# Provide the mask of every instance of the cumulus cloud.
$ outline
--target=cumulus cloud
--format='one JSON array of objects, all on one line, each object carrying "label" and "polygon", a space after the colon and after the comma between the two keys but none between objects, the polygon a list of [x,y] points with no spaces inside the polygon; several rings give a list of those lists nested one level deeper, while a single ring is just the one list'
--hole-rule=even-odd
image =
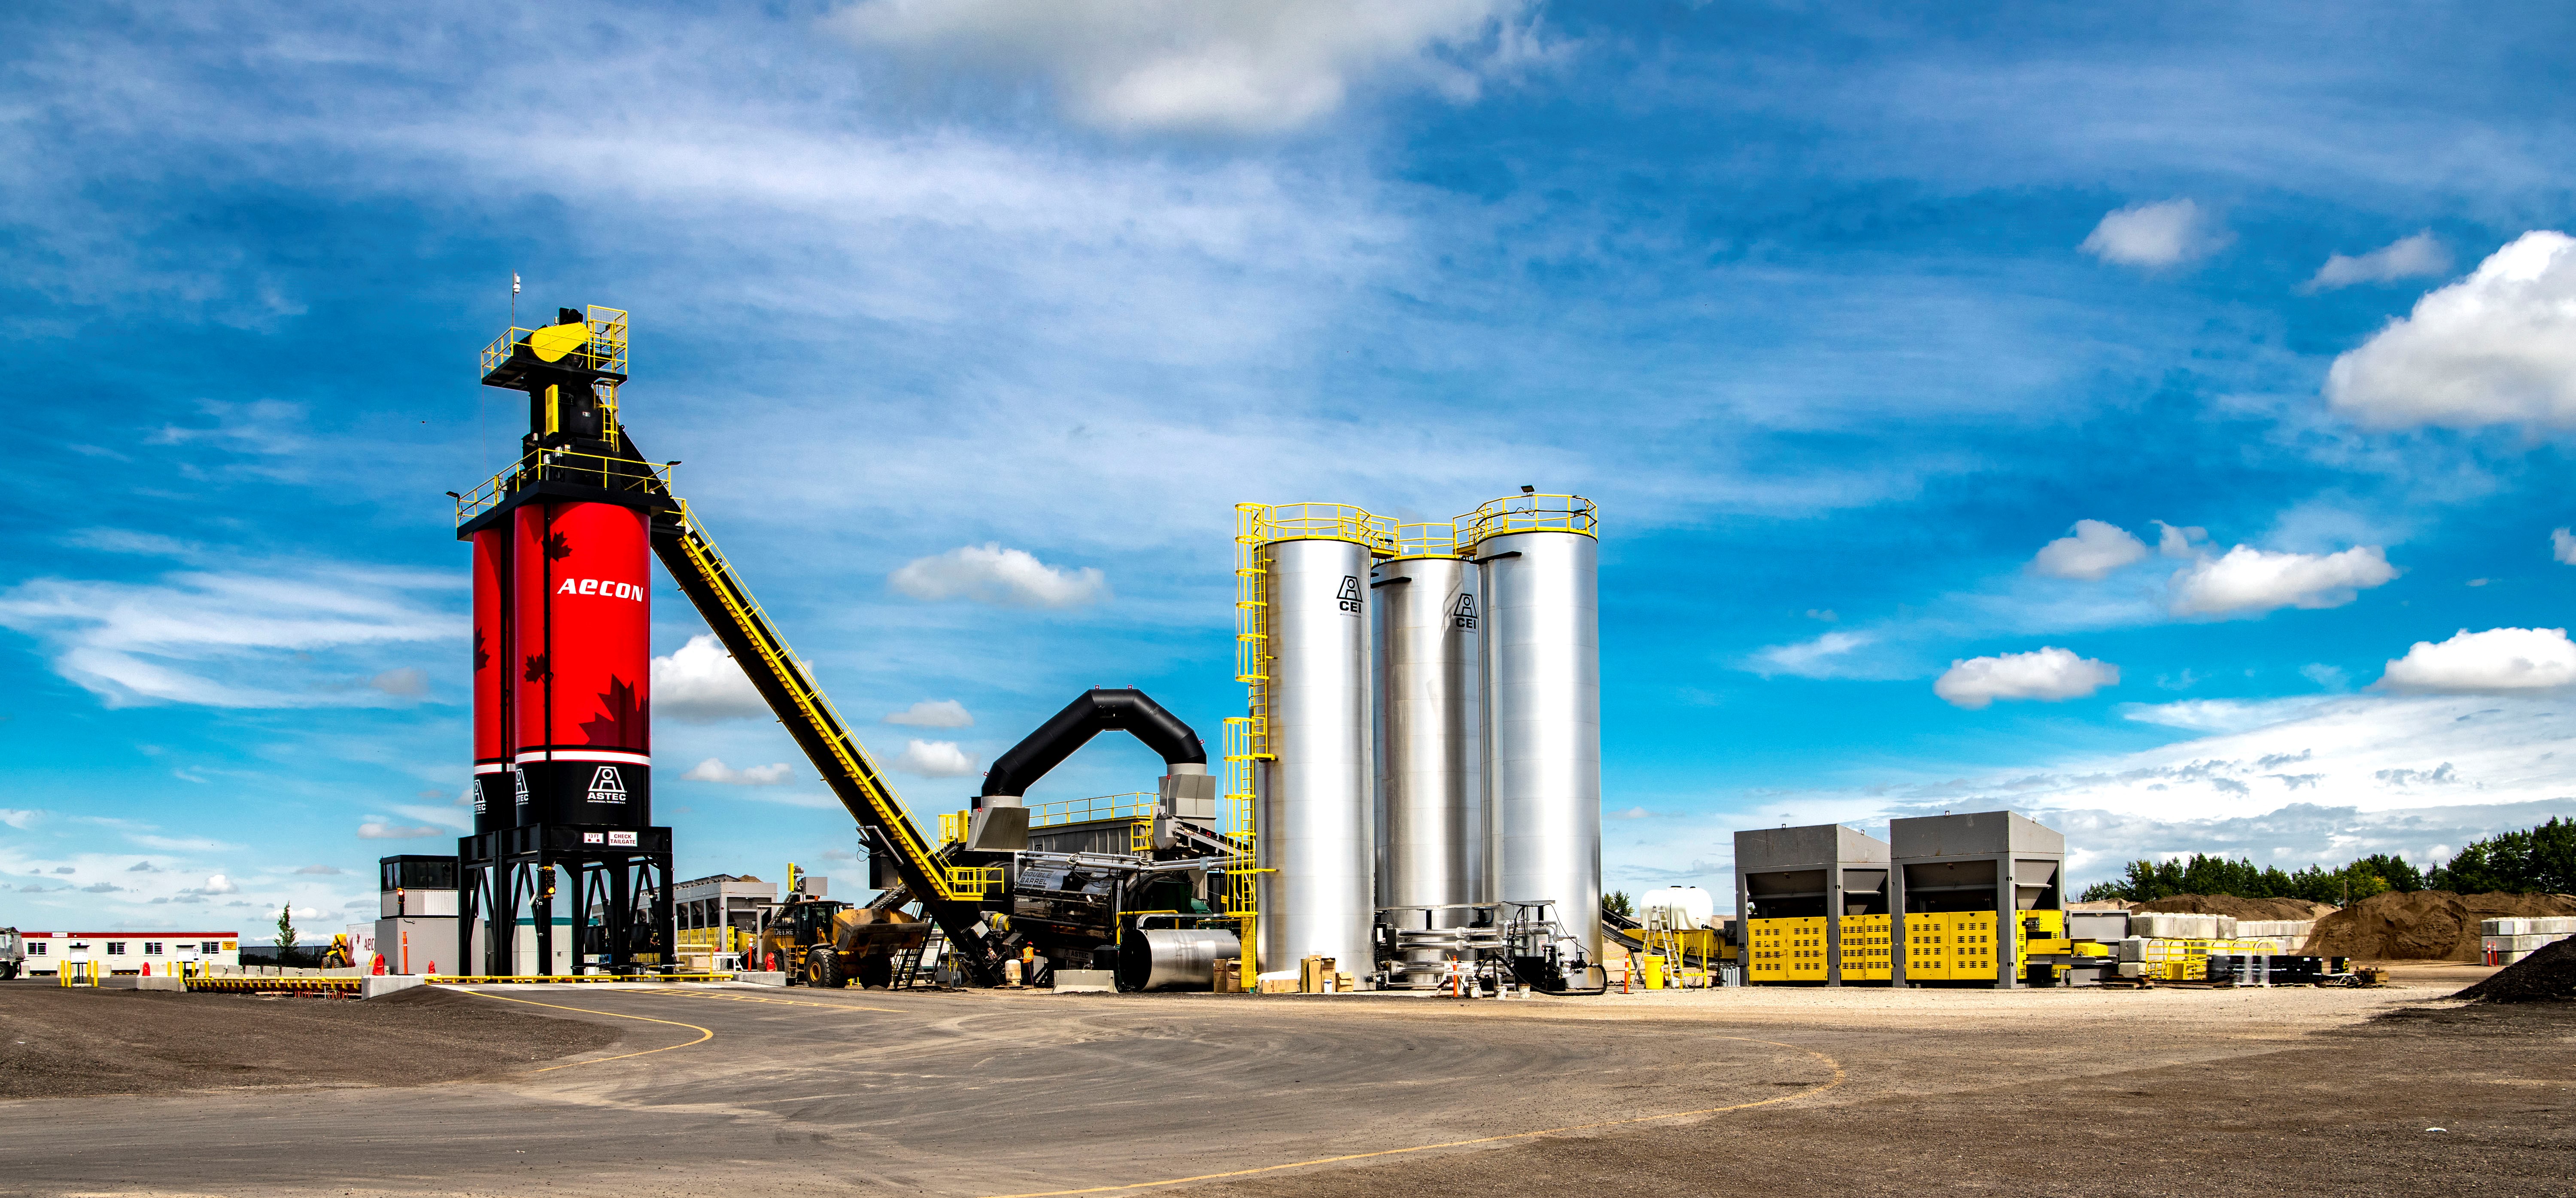
[{"label": "cumulus cloud", "polygon": [[148,860],[140,860],[129,866],[127,872],[141,872],[145,873],[158,872]]},{"label": "cumulus cloud", "polygon": [[1475,99],[1486,78],[1554,52],[1523,18],[1536,0],[1273,0],[1260,4],[1211,4],[1190,0],[865,0],[830,19],[834,28],[859,44],[1046,77],[1073,119],[1107,129],[1268,133],[1300,127],[1340,109],[1353,87],[1380,78],[1428,86],[1457,103]]},{"label": "cumulus cloud", "polygon": [[2167,558],[2190,559],[2199,555],[2199,546],[2208,540],[2206,528],[2176,526],[2160,521],[2155,522],[2160,531],[2158,552]]},{"label": "cumulus cloud", "polygon": [[363,839],[412,839],[453,834],[449,830],[430,825],[408,826],[395,825],[379,817],[362,822],[356,835]]},{"label": "cumulus cloud", "polygon": [[2576,648],[2562,628],[2503,628],[2473,633],[2463,629],[2444,643],[2416,642],[2402,659],[2390,660],[2378,685],[2387,690],[2428,693],[2510,693],[2552,689],[2576,683]]},{"label": "cumulus cloud", "polygon": [[33,826],[42,813],[37,809],[0,808],[0,825],[20,830],[25,830]]},{"label": "cumulus cloud", "polygon": [[2043,547],[2029,565],[2035,572],[2052,577],[2097,581],[2118,569],[2145,558],[2149,553],[2143,542],[2124,530],[2105,522],[2087,519],[2075,522],[2071,536],[2055,539]]},{"label": "cumulus cloud", "polygon": [[2450,253],[2427,229],[2357,257],[2335,253],[2301,289],[2310,293],[2364,283],[2381,283],[2447,274],[2453,265]]},{"label": "cumulus cloud", "polygon": [[2425,294],[2407,317],[2393,320],[2361,346],[2338,357],[2329,369],[2324,393],[2332,406],[2366,423],[2385,426],[2423,423],[2461,427],[2500,423],[2576,426],[2576,240],[2557,231],[2530,231],[2487,258],[2468,278]]},{"label": "cumulus cloud", "polygon": [[2576,534],[2572,534],[2569,528],[2564,527],[2553,530],[2551,537],[2553,559],[2562,564],[2576,564]]},{"label": "cumulus cloud", "polygon": [[348,685],[349,671],[333,662],[387,645],[443,640],[457,635],[453,620],[414,598],[414,593],[444,591],[455,585],[446,573],[406,573],[339,567],[247,573],[187,572],[146,584],[37,578],[0,592],[0,625],[38,637],[50,648],[56,673],[98,695],[111,706],[175,703],[238,708],[283,708],[391,704],[396,697],[378,688]]},{"label": "cumulus cloud", "polygon": [[974,719],[961,702],[955,700],[925,701],[916,703],[905,710],[889,714],[883,718],[886,724],[923,727],[965,727],[973,725]]},{"label": "cumulus cloud", "polygon": [[1060,608],[1084,605],[1107,597],[1108,589],[1102,571],[1092,567],[1070,570],[1047,566],[1029,552],[989,543],[982,546],[968,546],[910,562],[890,574],[889,583],[895,591],[916,599],[940,601],[961,599],[1007,606]]},{"label": "cumulus cloud", "polygon": [[694,724],[770,715],[770,711],[741,669],[711,633],[694,636],[672,655],[651,660],[650,683],[653,713]]},{"label": "cumulus cloud", "polygon": [[204,885],[196,893],[207,895],[229,895],[238,893],[239,886],[222,873],[209,875]]},{"label": "cumulus cloud", "polygon": [[2174,615],[2253,616],[2285,607],[2330,608],[2352,602],[2359,590],[2381,586],[2399,575],[2377,546],[2358,547],[2331,554],[2274,553],[2239,544],[2222,557],[2203,557],[2172,576],[2170,606]]},{"label": "cumulus cloud", "polygon": [[2105,215],[2079,248],[2107,263],[2152,268],[2173,266],[2205,255],[2225,245],[2229,237],[2191,200],[2187,198],[2125,207]]},{"label": "cumulus cloud", "polygon": [[82,892],[93,893],[115,893],[120,892],[121,888],[107,882],[100,882],[79,888]]},{"label": "cumulus cloud", "polygon": [[2119,667],[2094,659],[2082,658],[2063,648],[2044,647],[2034,652],[1979,657],[1957,661],[1935,681],[1934,690],[1941,699],[1966,709],[1983,709],[1997,699],[2030,699],[2057,701],[2088,696],[2119,681]]},{"label": "cumulus cloud", "polygon": [[1846,676],[1851,672],[1846,659],[1853,652],[1874,643],[1876,638],[1870,633],[1836,631],[1825,633],[1813,640],[1766,648],[1756,653],[1748,668],[1766,677],[1778,674],[1820,678]]},{"label": "cumulus cloud", "polygon": [[701,761],[682,775],[683,779],[729,784],[761,786],[782,784],[790,779],[791,767],[783,763],[737,769],[729,767],[718,758],[711,757]]},{"label": "cumulus cloud", "polygon": [[979,763],[955,742],[910,739],[894,765],[896,769],[923,777],[940,778],[969,776],[978,772]]}]

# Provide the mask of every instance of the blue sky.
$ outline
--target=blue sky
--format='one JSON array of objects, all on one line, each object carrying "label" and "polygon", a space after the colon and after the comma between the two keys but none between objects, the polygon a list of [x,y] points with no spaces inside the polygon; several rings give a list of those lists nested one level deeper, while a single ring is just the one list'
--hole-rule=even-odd
[{"label": "blue sky", "polygon": [[[2011,805],[2069,830],[2083,881],[2132,856],[2219,848],[2290,867],[2374,850],[2429,855],[2576,806],[2565,617],[2576,546],[2553,543],[2576,400],[2576,277],[2562,8],[1996,6],[1931,17],[1790,4],[1277,3],[861,2],[748,7],[430,4],[396,17],[242,4],[21,9],[0,17],[0,310],[13,421],[0,548],[0,924],[262,927],[282,902],[323,928],[372,912],[372,859],[435,848],[465,821],[465,561],[445,498],[497,470],[516,432],[508,398],[476,386],[473,353],[506,323],[513,270],[529,310],[602,303],[635,313],[629,428],[678,482],[922,814],[961,806],[979,767],[1087,685],[1141,685],[1209,735],[1240,703],[1229,669],[1232,503],[1337,499],[1413,519],[1446,517],[1528,482],[1602,504],[1608,880],[1725,886],[1731,828]],[[847,823],[667,588],[656,596],[658,815],[679,829],[683,872],[850,871]],[[1102,742],[1057,771],[1038,798],[1145,788],[1156,770],[1140,747]]]}]

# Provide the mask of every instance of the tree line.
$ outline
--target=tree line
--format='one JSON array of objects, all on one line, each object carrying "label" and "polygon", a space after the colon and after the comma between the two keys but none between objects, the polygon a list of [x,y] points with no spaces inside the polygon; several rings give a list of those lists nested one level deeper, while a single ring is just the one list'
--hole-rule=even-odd
[{"label": "tree line", "polygon": [[2576,820],[2556,817],[2532,829],[2508,832],[2468,844],[2446,864],[2422,871],[2396,854],[2374,854],[2331,869],[2315,865],[2296,871],[2254,866],[2248,859],[2198,854],[2163,862],[2131,861],[2119,880],[2097,883],[2082,893],[2083,901],[2117,900],[2139,902],[2183,894],[2229,895],[2248,898],[2289,898],[2341,904],[2386,891],[2444,890],[2457,893],[2508,892],[2576,893]]}]

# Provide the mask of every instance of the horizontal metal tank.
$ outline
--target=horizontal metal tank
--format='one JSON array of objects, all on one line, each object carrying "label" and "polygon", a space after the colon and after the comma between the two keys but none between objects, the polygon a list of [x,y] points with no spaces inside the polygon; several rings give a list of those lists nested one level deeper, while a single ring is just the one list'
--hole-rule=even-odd
[{"label": "horizontal metal tank", "polygon": [[1116,957],[1118,985],[1125,991],[1212,989],[1215,966],[1218,961],[1240,957],[1242,948],[1235,933],[1220,929],[1138,929]]},{"label": "horizontal metal tank", "polygon": [[1483,620],[1484,782],[1487,814],[1492,821],[1492,900],[1505,902],[1552,900],[1556,917],[1582,944],[1591,964],[1601,963],[1600,745],[1596,526],[1593,503],[1578,496],[1522,494],[1491,502],[1457,521],[1478,571]]},{"label": "horizontal metal tank", "polygon": [[1374,557],[1392,544],[1384,521],[1347,505],[1299,504],[1269,508],[1256,524],[1266,606],[1262,618],[1267,666],[1262,700],[1270,758],[1255,771],[1257,867],[1258,924],[1256,969],[1263,972],[1290,970],[1309,954],[1333,957],[1339,969],[1357,974],[1370,970],[1374,900],[1373,764],[1369,595],[1366,584]]},{"label": "horizontal metal tank", "polygon": [[[1476,568],[1455,553],[1455,525],[1443,523],[1399,527],[1397,556],[1378,565],[1372,585],[1377,648],[1380,907],[1453,907],[1478,901],[1483,861],[1481,673]],[[1464,925],[1465,910],[1428,912],[1430,929]]]}]

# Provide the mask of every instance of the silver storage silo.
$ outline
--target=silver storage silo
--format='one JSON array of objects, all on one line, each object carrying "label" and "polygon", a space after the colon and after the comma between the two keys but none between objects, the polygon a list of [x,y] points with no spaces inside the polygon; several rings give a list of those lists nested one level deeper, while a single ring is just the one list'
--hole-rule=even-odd
[{"label": "silver storage silo", "polygon": [[1478,600],[1483,609],[1484,786],[1492,857],[1489,899],[1502,902],[1553,900],[1558,920],[1581,941],[1591,964],[1600,964],[1600,763],[1597,550],[1593,504],[1581,497],[1525,494],[1495,501],[1459,520],[1461,538],[1479,570]]},{"label": "silver storage silo", "polygon": [[[1292,970],[1308,954],[1333,957],[1339,970],[1359,975],[1370,971],[1374,897],[1369,595],[1367,588],[1373,557],[1374,518],[1340,505],[1285,505],[1265,514],[1259,560],[1266,574],[1267,711],[1269,759],[1256,772],[1257,863],[1258,929],[1257,968],[1264,973]],[[1323,507],[1357,514],[1345,517],[1313,514]]]},{"label": "silver storage silo", "polygon": [[[1483,860],[1481,616],[1476,569],[1454,551],[1454,525],[1405,525],[1399,532],[1399,556],[1379,565],[1373,583],[1379,685],[1377,695],[1380,907],[1461,907],[1480,900]],[[1395,912],[1408,929],[1463,927],[1468,911]],[[1439,953],[1429,950],[1425,963],[1437,963]]]}]

